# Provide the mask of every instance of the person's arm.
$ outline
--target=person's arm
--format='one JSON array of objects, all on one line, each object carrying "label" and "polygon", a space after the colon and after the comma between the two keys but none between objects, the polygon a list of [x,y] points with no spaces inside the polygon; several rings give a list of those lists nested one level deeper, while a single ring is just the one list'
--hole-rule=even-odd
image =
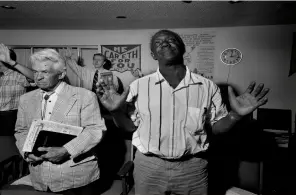
[{"label": "person's arm", "polygon": [[11,63],[7,63],[10,65],[21,73],[26,77],[31,80],[34,80],[34,76],[33,71],[25,66],[18,63],[14,61],[9,62]]},{"label": "person's arm", "polygon": [[[228,93],[231,110],[226,116],[222,117],[212,123],[212,130],[214,134],[218,134],[227,132],[228,131],[239,121],[245,116],[251,113],[259,107],[267,103],[268,99],[265,96],[269,91],[268,87],[264,89],[264,85],[262,84],[258,85],[255,90],[255,87],[256,83],[252,82],[248,87],[246,91],[241,95],[237,97],[236,97],[231,87],[229,85],[228,89]],[[221,97],[220,93],[215,93],[217,94],[213,96],[213,99],[221,99]],[[218,111],[222,113],[224,112],[225,113],[222,109]]]},{"label": "person's arm", "polygon": [[17,62],[11,59],[10,56],[9,49],[4,44],[0,44],[0,51],[1,55],[0,56],[0,61],[4,62],[5,63],[14,68],[24,75],[26,77],[32,80],[34,80],[34,75],[32,70],[28,68],[24,65],[20,64]]},{"label": "person's arm", "polygon": [[226,133],[227,132],[238,122],[241,120],[242,116],[240,116],[232,111],[230,111],[226,116],[217,121],[217,122],[213,124],[212,130],[214,134]]},{"label": "person's arm", "polygon": [[89,69],[90,68],[79,66],[77,62],[73,57],[72,51],[71,49],[67,49],[67,50],[62,51],[61,55],[63,56],[67,69],[67,77],[70,85],[78,87],[87,88],[85,89],[91,90],[92,84],[93,83],[88,83],[94,78],[88,78],[92,75],[93,70]]},{"label": "person's arm", "polygon": [[29,128],[30,128],[26,121],[25,115],[26,115],[24,106],[26,101],[27,96],[21,96],[18,108],[17,119],[15,127],[15,133],[14,135],[16,139],[16,145],[21,155],[26,161],[31,163],[39,161],[42,161],[42,158],[38,157],[31,153],[27,153],[23,152],[23,147],[28,134]]},{"label": "person's arm", "polygon": [[111,112],[112,117],[114,122],[117,127],[127,132],[134,132],[137,128],[137,126],[135,125],[135,121],[137,120],[135,117],[134,121],[132,120],[130,115],[128,111],[129,103],[124,103],[121,108]]},{"label": "person's arm", "polygon": [[26,121],[27,121],[25,117],[25,107],[24,109],[25,101],[26,101],[24,96],[21,96],[20,98],[17,115],[17,118],[15,126],[15,133],[14,135],[16,139],[16,145],[21,155],[24,157],[24,152],[22,151],[24,143],[28,134],[29,128],[30,128]]}]

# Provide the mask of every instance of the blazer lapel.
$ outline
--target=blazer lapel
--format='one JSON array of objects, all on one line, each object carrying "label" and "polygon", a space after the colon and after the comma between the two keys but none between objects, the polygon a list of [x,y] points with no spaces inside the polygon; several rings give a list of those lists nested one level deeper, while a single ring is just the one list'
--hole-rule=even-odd
[{"label": "blazer lapel", "polygon": [[[34,106],[32,106],[32,110],[29,112],[34,114],[32,116],[33,121],[35,119],[41,119],[41,114],[42,98],[42,94],[40,89],[38,90],[36,90],[35,94],[32,96],[31,101],[30,101],[32,105],[36,105]],[[29,107],[31,107],[30,105]]]},{"label": "blazer lapel", "polygon": [[64,87],[58,96],[57,100],[54,106],[50,120],[62,123],[64,122],[66,114],[68,113],[73,106],[74,104],[77,100],[76,96],[76,92],[72,90],[71,91],[69,87],[66,83]]}]

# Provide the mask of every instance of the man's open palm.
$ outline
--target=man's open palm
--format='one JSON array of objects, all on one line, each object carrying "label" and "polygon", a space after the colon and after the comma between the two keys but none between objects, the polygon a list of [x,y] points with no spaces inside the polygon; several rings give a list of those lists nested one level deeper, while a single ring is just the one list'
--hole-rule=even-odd
[{"label": "man's open palm", "polygon": [[244,116],[252,112],[259,107],[267,103],[268,99],[265,97],[266,95],[269,91],[268,87],[264,89],[264,84],[260,84],[255,88],[256,83],[252,82],[248,87],[246,91],[241,95],[236,97],[231,87],[229,86],[228,88],[229,100],[232,111],[236,113],[241,116]]},{"label": "man's open palm", "polygon": [[111,83],[108,85],[105,84],[102,80],[97,83],[97,88],[96,92],[98,97],[105,108],[111,112],[116,110],[120,108],[124,103],[126,100],[127,96],[129,92],[129,88],[124,91],[121,95],[117,93],[114,87],[113,83]]},{"label": "man's open palm", "polygon": [[10,54],[8,47],[3,44],[0,44],[0,61],[8,63],[11,61]]}]

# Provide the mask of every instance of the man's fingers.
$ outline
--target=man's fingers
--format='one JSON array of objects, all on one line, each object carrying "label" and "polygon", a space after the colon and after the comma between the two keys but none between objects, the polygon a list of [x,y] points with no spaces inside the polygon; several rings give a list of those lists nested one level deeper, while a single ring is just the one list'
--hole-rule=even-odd
[{"label": "man's fingers", "polygon": [[263,98],[259,101],[258,102],[257,108],[267,103],[268,102],[268,98],[264,97],[266,98]]},{"label": "man's fingers", "polygon": [[256,90],[253,90],[252,95],[256,97],[259,95],[264,87],[264,85],[265,84],[261,83],[254,89]]},{"label": "man's fingers", "polygon": [[101,79],[99,81],[99,85],[101,85],[101,86],[105,92],[106,91],[108,90],[108,86],[107,85],[104,81],[105,80]]},{"label": "man's fingers", "polygon": [[[130,90],[130,87],[126,88],[128,89],[125,89],[121,96],[125,98],[122,99],[126,100]],[[133,100],[134,100],[134,99],[133,98]]]},{"label": "man's fingers", "polygon": [[246,91],[246,93],[250,93],[251,94],[254,89],[254,88],[256,84],[255,80],[254,82],[253,80],[249,85]]},{"label": "man's fingers", "polygon": [[1,61],[5,62],[5,58],[4,54],[0,53],[0,61]]},{"label": "man's fingers", "polygon": [[268,88],[264,88],[266,89],[263,89],[260,93],[256,98],[258,99],[256,100],[261,100],[264,96],[265,98],[265,95],[271,90]]},{"label": "man's fingers", "polygon": [[100,99],[104,93],[104,90],[101,88],[103,87],[97,86],[96,91],[96,95],[99,96]]},{"label": "man's fingers", "polygon": [[110,82],[108,80],[109,84],[109,88],[111,92],[112,91],[116,92],[113,82],[114,81]]},{"label": "man's fingers", "polygon": [[49,158],[48,153],[41,155],[40,158],[48,160],[47,159]]},{"label": "man's fingers", "polygon": [[42,157],[38,157],[33,154],[29,154],[28,157],[28,162],[34,162],[42,160]]},{"label": "man's fingers", "polygon": [[47,151],[47,153],[50,149],[50,147],[40,147],[39,146],[38,151]]},{"label": "man's fingers", "polygon": [[43,159],[41,157],[37,157],[35,156],[33,157],[35,161],[39,161]]}]

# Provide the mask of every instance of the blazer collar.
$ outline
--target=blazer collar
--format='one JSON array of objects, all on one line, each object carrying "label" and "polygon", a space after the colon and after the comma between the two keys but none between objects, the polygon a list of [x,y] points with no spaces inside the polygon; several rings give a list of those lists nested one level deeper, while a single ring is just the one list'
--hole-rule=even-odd
[{"label": "blazer collar", "polygon": [[76,93],[77,95],[77,90],[72,90],[78,88],[71,88],[69,85],[65,84],[63,88],[59,94],[58,93],[58,97],[53,109],[52,114],[50,119],[54,121],[61,122],[63,122],[65,118],[65,114],[66,116],[67,114],[73,106],[74,104],[77,100]]}]

